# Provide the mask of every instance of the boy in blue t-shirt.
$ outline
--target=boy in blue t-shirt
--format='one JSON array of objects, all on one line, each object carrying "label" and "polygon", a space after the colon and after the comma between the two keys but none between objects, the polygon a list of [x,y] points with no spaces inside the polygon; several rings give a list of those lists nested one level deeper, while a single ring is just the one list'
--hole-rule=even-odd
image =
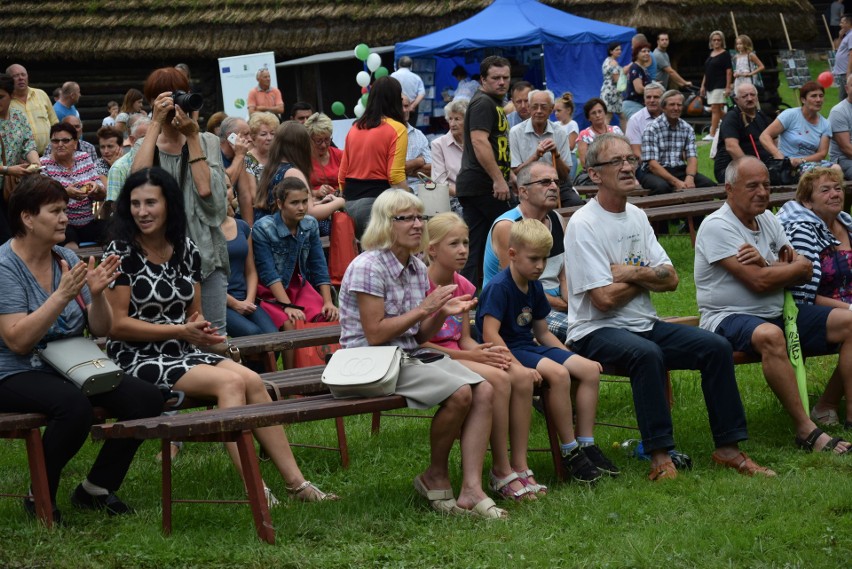
[{"label": "boy in blue t-shirt", "polygon": [[[485,342],[506,346],[521,364],[536,371],[538,376],[548,383],[549,393],[546,402],[548,415],[553,418],[560,438],[563,466],[573,479],[590,483],[597,481],[603,473],[616,477],[620,472],[594,443],[593,430],[598,399],[600,364],[569,351],[549,330],[545,319],[551,309],[538,278],[543,272],[552,243],[552,235],[538,219],[524,219],[513,224],[509,238],[509,266],[494,277],[481,293],[475,320]],[[576,381],[577,429],[576,439],[572,422],[571,378]]]}]

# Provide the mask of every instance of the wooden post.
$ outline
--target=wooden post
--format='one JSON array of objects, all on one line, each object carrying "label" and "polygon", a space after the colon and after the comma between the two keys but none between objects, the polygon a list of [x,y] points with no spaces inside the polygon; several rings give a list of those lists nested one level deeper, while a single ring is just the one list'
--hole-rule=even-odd
[{"label": "wooden post", "polygon": [[779,17],[780,17],[783,29],[788,46],[788,50],[792,51],[792,45],[790,40],[783,13],[779,13]]},{"label": "wooden post", "polygon": [[823,13],[822,18],[829,41],[830,49],[834,49],[834,41],[831,35],[829,25],[826,19],[824,14]]}]

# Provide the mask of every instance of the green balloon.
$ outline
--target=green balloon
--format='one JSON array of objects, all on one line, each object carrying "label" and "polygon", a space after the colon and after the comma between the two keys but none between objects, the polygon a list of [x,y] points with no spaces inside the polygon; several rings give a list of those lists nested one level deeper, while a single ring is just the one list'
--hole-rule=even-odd
[{"label": "green balloon", "polygon": [[366,44],[362,43],[356,46],[354,51],[356,58],[362,61],[366,61],[370,54],[369,48]]},{"label": "green balloon", "polygon": [[387,76],[389,73],[387,68],[383,66],[379,66],[374,73],[375,78],[381,78]]},{"label": "green balloon", "polygon": [[366,107],[368,99],[368,94],[366,93],[361,96],[361,104]]},{"label": "green balloon", "polygon": [[333,113],[339,116],[343,116],[345,112],[345,107],[343,103],[339,101],[335,101],[331,107]]}]

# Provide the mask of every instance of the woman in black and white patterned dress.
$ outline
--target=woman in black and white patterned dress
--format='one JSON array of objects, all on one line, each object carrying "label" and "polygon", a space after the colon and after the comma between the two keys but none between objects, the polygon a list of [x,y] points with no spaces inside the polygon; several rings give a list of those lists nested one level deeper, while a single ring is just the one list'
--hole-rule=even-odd
[{"label": "woman in black and white patterned dress", "polygon": [[[226,340],[201,314],[200,274],[201,262],[198,250],[186,234],[186,221],[182,194],[174,178],[163,169],[156,167],[137,172],[128,178],[117,201],[111,227],[111,241],[105,254],[121,255],[120,274],[106,293],[114,314],[107,351],[127,373],[141,379],[180,390],[192,397],[203,398],[215,397],[220,408],[271,401],[265,387],[256,373],[228,359],[200,350]],[[325,494],[304,478],[294,458],[282,427],[267,427],[253,431],[286,481],[287,493],[296,500],[317,501],[337,498],[332,494]],[[228,450],[238,469],[240,464],[234,443],[227,443]]]}]

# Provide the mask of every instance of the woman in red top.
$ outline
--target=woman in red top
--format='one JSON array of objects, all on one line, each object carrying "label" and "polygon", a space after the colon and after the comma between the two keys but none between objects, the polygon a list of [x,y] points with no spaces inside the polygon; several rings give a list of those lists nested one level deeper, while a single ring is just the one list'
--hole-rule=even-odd
[{"label": "woman in red top", "polygon": [[346,212],[355,220],[356,235],[360,238],[369,221],[372,204],[383,191],[391,187],[408,189],[405,172],[405,162],[408,139],[402,107],[402,93],[400,84],[396,79],[387,76],[374,81],[364,113],[354,124],[347,135],[345,147],[338,175],[338,181],[346,200]]},{"label": "woman in red top", "polygon": [[315,198],[320,199],[329,194],[334,194],[337,188],[339,169],[344,151],[331,145],[332,143],[333,124],[330,118],[322,113],[314,113],[304,123],[312,142],[312,169],[310,179],[311,188]]}]

